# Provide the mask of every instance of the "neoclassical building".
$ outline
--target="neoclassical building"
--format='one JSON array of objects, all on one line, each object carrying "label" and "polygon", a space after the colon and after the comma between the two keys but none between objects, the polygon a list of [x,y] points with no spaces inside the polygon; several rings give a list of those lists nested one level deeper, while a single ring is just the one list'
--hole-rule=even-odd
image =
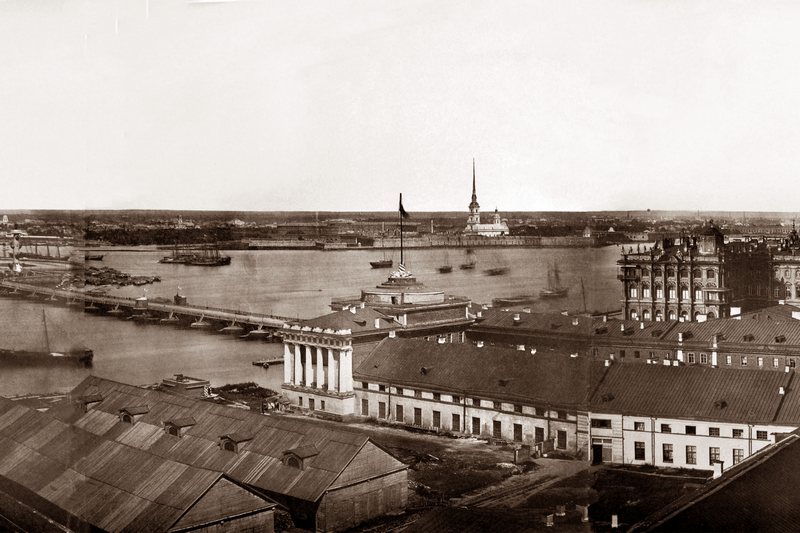
[{"label": "neoclassical building", "polygon": [[772,256],[772,264],[773,280],[772,295],[775,300],[783,300],[785,304],[800,305],[800,237],[793,223],[792,230],[787,237],[781,241]]},{"label": "neoclassical building", "polygon": [[480,206],[477,201],[475,171],[475,164],[473,159],[472,197],[469,206],[470,213],[468,218],[466,227],[463,231],[463,235],[478,235],[488,237],[496,237],[509,235],[509,229],[505,220],[502,220],[497,210],[492,214],[490,223],[481,223]]},{"label": "neoclassical building", "polygon": [[619,267],[618,279],[623,283],[623,296],[622,303],[624,318],[634,320],[670,320],[691,321],[729,317],[733,306],[745,311],[768,305],[770,301],[770,254],[766,242],[759,241],[725,243],[723,234],[710,222],[697,236],[675,239],[665,238],[650,248],[623,249],[622,257],[618,262]]}]

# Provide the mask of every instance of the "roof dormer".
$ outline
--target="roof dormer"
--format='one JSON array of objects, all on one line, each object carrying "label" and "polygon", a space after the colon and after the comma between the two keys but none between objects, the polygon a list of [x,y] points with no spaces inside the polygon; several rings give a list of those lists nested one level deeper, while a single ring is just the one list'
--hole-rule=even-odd
[{"label": "roof dormer", "polygon": [[125,423],[134,424],[143,416],[149,412],[149,407],[145,405],[137,405],[139,406],[134,406],[123,408],[119,410],[119,415],[120,421]]},{"label": "roof dormer", "polygon": [[311,459],[320,453],[313,445],[307,445],[284,451],[282,461],[284,465],[299,469],[300,470],[304,470],[305,465],[305,461]]},{"label": "roof dormer", "polygon": [[102,394],[91,394],[78,397],[76,401],[80,409],[85,413],[87,412],[103,400]]},{"label": "roof dormer", "polygon": [[232,433],[228,434],[222,435],[219,438],[219,445],[220,449],[237,453],[239,453],[241,447],[247,442],[253,439],[253,435],[248,433]]},{"label": "roof dormer", "polygon": [[181,437],[193,426],[197,424],[193,417],[184,417],[168,420],[163,422],[165,432],[171,435]]}]

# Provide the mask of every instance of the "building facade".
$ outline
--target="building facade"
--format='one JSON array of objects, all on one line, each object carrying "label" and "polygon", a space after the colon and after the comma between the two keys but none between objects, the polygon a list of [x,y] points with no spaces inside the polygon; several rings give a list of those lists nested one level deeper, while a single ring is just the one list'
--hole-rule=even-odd
[{"label": "building facade", "polygon": [[661,240],[649,249],[638,246],[635,253],[630,246],[618,262],[619,268],[618,278],[623,286],[622,310],[626,319],[652,321],[674,320],[691,321],[730,317],[735,309],[747,310],[768,305],[770,301],[770,254],[766,242],[725,243],[723,234],[710,223],[698,236]]},{"label": "building facade", "polygon": [[785,239],[781,240],[772,255],[771,261],[772,273],[772,295],[775,300],[782,301],[787,304],[800,305],[800,238],[793,223],[792,229]]}]

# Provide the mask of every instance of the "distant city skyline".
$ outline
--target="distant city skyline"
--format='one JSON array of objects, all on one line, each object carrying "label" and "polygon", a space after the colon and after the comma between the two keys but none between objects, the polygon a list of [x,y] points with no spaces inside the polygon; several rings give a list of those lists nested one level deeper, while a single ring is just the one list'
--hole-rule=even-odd
[{"label": "distant city skyline", "polygon": [[800,84],[795,55],[800,46],[800,4],[779,2],[574,1],[503,3],[438,1],[381,1],[306,2],[131,0],[48,3],[10,0],[0,3],[0,175],[4,184],[0,212],[15,209],[138,209],[292,211],[391,211],[401,191],[407,211],[466,211],[470,200],[473,156],[477,166],[477,194],[482,213],[519,211],[688,210],[735,212],[795,212],[800,140]]}]

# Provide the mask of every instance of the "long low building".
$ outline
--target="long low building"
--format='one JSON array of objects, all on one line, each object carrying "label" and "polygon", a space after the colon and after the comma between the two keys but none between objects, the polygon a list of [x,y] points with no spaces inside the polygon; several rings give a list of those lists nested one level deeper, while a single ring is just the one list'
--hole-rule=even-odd
[{"label": "long low building", "polygon": [[776,441],[779,435],[800,428],[800,393],[791,388],[794,372],[762,372],[680,365],[625,365],[584,356],[466,344],[435,343],[418,340],[385,339],[354,372],[355,398],[362,416],[430,430],[474,435],[534,446],[544,442],[543,449],[563,450],[594,462],[620,463],[692,468],[710,470],[731,466]]},{"label": "long low building", "polygon": [[[115,510],[112,500],[98,511],[72,500],[92,501],[101,506],[91,485],[72,484],[72,478],[59,478],[58,470],[81,462],[78,474],[94,479],[109,480],[119,477],[124,490],[135,493],[140,489],[158,499],[160,490],[168,489],[163,500],[184,492],[195,494],[197,486],[219,479],[229,480],[241,489],[266,497],[286,508],[297,526],[317,531],[339,531],[404,508],[407,500],[407,466],[376,445],[365,435],[280,416],[268,416],[164,392],[127,385],[95,377],[88,377],[70,393],[65,401],[17,426],[16,420],[23,406],[9,408],[0,418],[0,437],[34,448],[52,461],[19,463],[19,455],[7,446],[0,454],[0,475],[24,485],[53,507],[72,513],[94,526],[118,531],[124,527],[107,527],[103,521],[122,513],[139,515],[143,506]],[[58,492],[72,487],[78,491],[69,496]],[[131,457],[141,458],[142,463],[130,461]]]}]

